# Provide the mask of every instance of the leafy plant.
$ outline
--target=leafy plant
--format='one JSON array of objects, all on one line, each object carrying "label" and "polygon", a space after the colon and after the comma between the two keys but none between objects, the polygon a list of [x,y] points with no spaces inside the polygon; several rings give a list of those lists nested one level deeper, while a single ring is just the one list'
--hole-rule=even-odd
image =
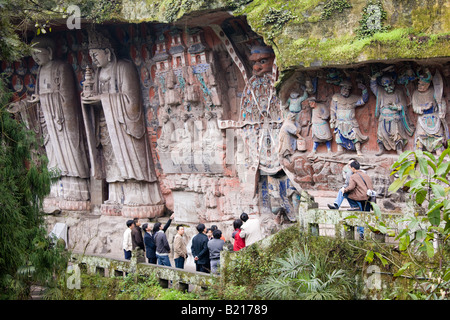
[{"label": "leafy plant", "polygon": [[261,23],[265,26],[270,26],[270,31],[268,35],[268,39],[274,39],[275,35],[281,32],[286,23],[297,17],[291,13],[288,9],[277,9],[270,7],[268,12],[263,18]]},{"label": "leafy plant", "polygon": [[[405,216],[397,221],[400,226],[405,226],[399,229],[395,239],[398,240],[398,251],[402,254],[399,258],[380,248],[379,252],[373,251],[367,251],[365,260],[370,263],[373,261],[374,255],[380,259],[384,265],[390,263],[396,266],[397,270],[394,274],[394,278],[405,276],[415,281],[415,289],[408,293],[409,299],[446,299],[450,290],[450,275],[449,254],[447,245],[450,234],[449,214],[450,210],[450,201],[449,197],[450,183],[448,176],[450,169],[450,162],[446,160],[450,152],[450,144],[441,154],[435,155],[429,152],[420,150],[408,151],[401,154],[396,162],[392,164],[391,169],[396,178],[389,188],[389,192],[396,192],[400,189],[408,192],[410,197],[413,202],[414,214]],[[384,233],[393,232],[379,219],[375,226],[370,226],[372,231]],[[380,218],[381,214],[378,206],[373,204],[375,217]]]},{"label": "leafy plant", "polygon": [[[435,251],[433,247],[433,242],[437,240],[444,242],[448,240],[450,231],[449,215],[450,211],[450,201],[449,197],[450,185],[448,178],[448,174],[450,170],[450,162],[445,160],[446,156],[450,154],[450,145],[442,154],[436,156],[426,151],[419,150],[404,152],[392,166],[392,174],[397,174],[398,176],[390,186],[389,191],[395,192],[402,187],[408,190],[418,209],[414,217],[408,218],[409,223],[408,227],[402,230],[398,237],[400,241],[400,250],[405,250],[413,243],[417,243],[419,250],[427,253],[430,258],[434,257]],[[413,240],[410,238],[411,230],[416,230],[422,221],[430,224],[426,229],[420,229],[415,232]]]},{"label": "leafy plant", "polygon": [[67,259],[67,253],[61,245],[48,236],[41,210],[43,199],[50,192],[51,174],[47,168],[48,161],[45,155],[38,157],[35,153],[39,145],[34,133],[26,129],[24,125],[14,119],[6,110],[10,97],[10,93],[6,85],[6,81],[0,76],[0,202],[1,206],[0,215],[0,232],[1,236],[0,247],[0,298],[7,299],[27,299],[30,292],[31,285],[36,282],[41,284],[54,286],[54,276],[65,270]]},{"label": "leafy plant", "polygon": [[326,258],[320,257],[313,257],[305,244],[304,250],[290,250],[285,258],[277,258],[275,262],[275,266],[272,272],[261,284],[257,286],[257,290],[263,298],[289,300],[293,299],[316,300],[335,300],[346,299],[350,294],[350,290],[351,282],[345,271],[341,269],[334,270],[330,268]]},{"label": "leafy plant", "polygon": [[328,19],[336,12],[342,13],[345,9],[350,8],[352,7],[350,3],[346,0],[329,0],[324,6],[324,8],[320,18],[322,20],[326,20]]}]

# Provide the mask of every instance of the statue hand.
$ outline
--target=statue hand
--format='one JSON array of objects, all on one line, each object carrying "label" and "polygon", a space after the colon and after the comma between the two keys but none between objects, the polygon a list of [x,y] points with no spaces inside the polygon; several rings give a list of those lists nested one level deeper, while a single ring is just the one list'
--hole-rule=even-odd
[{"label": "statue hand", "polygon": [[330,122],[330,128],[333,128],[331,129],[335,128],[335,119],[331,119]]},{"label": "statue hand", "polygon": [[389,106],[389,109],[396,111],[400,111],[401,109],[401,105],[395,104],[393,104]]},{"label": "statue hand", "polygon": [[84,96],[82,92],[81,96],[81,100],[83,104],[93,104],[97,103],[101,101],[100,96]]},{"label": "statue hand", "polygon": [[32,103],[36,103],[40,101],[40,99],[39,95],[35,94],[33,94],[32,93],[31,98],[30,100],[27,100],[27,102]]},{"label": "statue hand", "polygon": [[362,83],[358,83],[357,86],[358,88],[363,90],[366,89],[367,89],[365,85]]}]

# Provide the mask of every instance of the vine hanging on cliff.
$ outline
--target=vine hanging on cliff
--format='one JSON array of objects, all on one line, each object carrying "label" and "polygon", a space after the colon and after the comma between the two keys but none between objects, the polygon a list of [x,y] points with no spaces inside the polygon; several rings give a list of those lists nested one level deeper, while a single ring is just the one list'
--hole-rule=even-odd
[{"label": "vine hanging on cliff", "polygon": [[291,13],[288,9],[277,9],[270,7],[268,12],[263,18],[261,23],[265,26],[271,26],[271,29],[268,35],[268,39],[273,39],[277,33],[281,32],[285,24],[289,21],[297,17]]},{"label": "vine hanging on cliff", "polygon": [[387,26],[384,26],[383,20],[385,20],[387,15],[386,11],[383,8],[382,4],[380,0],[368,0],[366,7],[363,9],[363,13],[359,28],[356,29],[356,31],[358,38],[363,38],[371,36],[378,32],[386,32],[388,28]]},{"label": "vine hanging on cliff", "polygon": [[329,0],[324,6],[324,8],[320,19],[323,20],[329,19],[334,12],[340,12],[340,13],[344,11],[344,9],[350,8],[352,7],[350,3],[346,0]]}]

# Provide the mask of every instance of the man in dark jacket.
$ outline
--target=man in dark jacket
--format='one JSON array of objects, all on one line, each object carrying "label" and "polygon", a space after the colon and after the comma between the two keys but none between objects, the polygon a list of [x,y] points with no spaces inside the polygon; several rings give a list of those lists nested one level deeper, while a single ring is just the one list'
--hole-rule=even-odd
[{"label": "man in dark jacket", "polygon": [[204,272],[209,273],[209,261],[208,238],[205,233],[206,228],[204,224],[199,224],[197,227],[198,234],[192,239],[192,243],[191,250],[196,266],[196,271]]},{"label": "man in dark jacket", "polygon": [[220,254],[223,249],[224,244],[224,240],[221,239],[223,233],[219,230],[217,229],[213,231],[213,239],[211,239],[208,243],[208,248],[210,257],[211,273],[216,274],[218,273],[220,266]]},{"label": "man in dark jacket", "polygon": [[[144,240],[146,256],[148,260],[149,263],[153,264],[157,264],[156,250],[156,246],[154,240],[154,236],[156,232],[160,230],[160,227],[161,223],[157,222],[154,226],[153,228],[148,224],[147,223],[142,226],[144,231],[145,231],[144,236]],[[165,232],[169,227],[174,217],[174,214],[172,214],[162,230]]]},{"label": "man in dark jacket", "polygon": [[171,267],[170,258],[169,260],[170,247],[165,233],[163,230],[163,226],[159,223],[160,230],[155,233],[154,236],[154,240],[156,248],[156,255],[158,262],[159,265],[167,266]]},{"label": "man in dark jacket", "polygon": [[132,243],[132,248],[133,250],[137,247],[145,251],[145,248],[142,235],[141,226],[139,219],[140,218],[134,218],[133,220],[134,228],[133,228],[131,233]]}]

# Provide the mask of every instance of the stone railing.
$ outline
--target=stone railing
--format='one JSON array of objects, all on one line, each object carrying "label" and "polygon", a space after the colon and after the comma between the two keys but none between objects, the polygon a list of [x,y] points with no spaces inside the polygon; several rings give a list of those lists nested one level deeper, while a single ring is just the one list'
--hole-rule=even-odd
[{"label": "stone railing", "polygon": [[72,253],[71,258],[71,263],[79,266],[81,270],[91,274],[99,274],[106,277],[119,276],[125,276],[128,274],[136,274],[146,276],[153,274],[157,277],[161,286],[165,288],[169,288],[169,281],[172,282],[172,287],[182,291],[189,291],[189,285],[204,287],[208,287],[216,276],[206,273],[189,271],[182,269],[140,262],[140,256],[133,251],[131,260],[119,259],[115,259],[98,255],[76,253]]},{"label": "stone railing", "polygon": [[[377,218],[373,211],[369,212],[325,209],[318,208],[318,204],[314,200],[308,193],[303,191],[299,205],[298,222],[301,229],[305,232],[310,232],[316,235],[333,237],[352,240],[371,239],[380,242],[393,243],[397,243],[396,237],[401,229],[405,229],[409,224],[409,231],[411,235],[420,230],[426,230],[431,226],[428,221],[422,220],[412,226],[410,225],[410,219],[420,212],[419,208],[416,208],[413,202],[407,201],[401,212],[381,212],[381,216]],[[372,232],[368,226],[376,226],[378,222],[383,222],[389,233],[386,234]],[[444,227],[443,221],[440,227]]]},{"label": "stone railing", "polygon": [[347,239],[351,240],[366,239],[372,239],[381,242],[395,242],[394,239],[398,232],[399,227],[398,220],[404,216],[400,213],[382,213],[380,219],[391,232],[393,232],[393,237],[386,234],[372,232],[367,225],[375,226],[376,222],[376,218],[373,212],[352,211],[342,210],[331,210],[314,208],[300,213],[299,218],[299,222],[302,229],[306,232],[310,232],[316,235]]},{"label": "stone railing", "polygon": [[[301,199],[299,209],[298,222],[301,229],[305,232],[309,232],[316,235],[333,237],[352,240],[365,239],[373,239],[379,242],[385,242],[392,243],[400,228],[404,227],[403,223],[399,223],[400,219],[408,215],[408,212],[388,213],[381,212],[381,216],[378,220],[373,212],[323,209],[318,208],[318,204],[314,200],[307,192],[303,191],[301,195]],[[392,235],[372,232],[368,226],[375,226],[378,221],[382,221],[385,225],[387,229],[391,231]]]}]

